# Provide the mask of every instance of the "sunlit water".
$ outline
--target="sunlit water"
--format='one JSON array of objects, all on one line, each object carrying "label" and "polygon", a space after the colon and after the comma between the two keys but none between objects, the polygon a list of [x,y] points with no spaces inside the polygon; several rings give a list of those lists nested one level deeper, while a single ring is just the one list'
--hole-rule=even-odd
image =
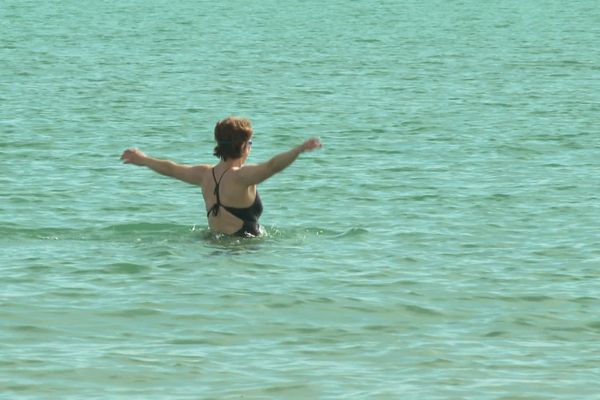
[{"label": "sunlit water", "polygon": [[[127,1],[68,2],[6,1],[0,7],[0,397],[10,399],[260,399],[598,399],[600,339],[599,127],[600,119],[600,11],[595,1],[510,1],[489,5],[478,2],[396,1],[261,2]],[[326,148],[303,156],[289,169],[260,186],[267,235],[250,241],[215,237],[208,232],[200,189],[118,162],[121,150],[135,145],[152,155],[187,163],[212,163],[212,131],[215,121],[231,113],[251,117],[256,131],[251,161],[260,162],[313,136],[321,136]]]}]

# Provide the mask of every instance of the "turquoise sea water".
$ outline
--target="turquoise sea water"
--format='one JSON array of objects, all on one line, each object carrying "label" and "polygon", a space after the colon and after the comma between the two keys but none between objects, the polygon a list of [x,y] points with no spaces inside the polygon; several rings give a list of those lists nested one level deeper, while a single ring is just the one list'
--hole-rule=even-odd
[{"label": "turquoise sea water", "polygon": [[[8,1],[0,3],[0,399],[600,399],[600,259],[599,166],[600,134],[600,9],[595,1],[513,0],[489,4],[473,1],[225,1]],[[311,136],[321,136],[325,149],[302,156],[291,168],[261,185],[267,236],[253,240],[218,239],[209,235],[200,190],[118,161],[121,150],[134,145],[155,156],[187,163],[212,163],[212,131],[215,121],[231,113],[251,117],[256,131],[251,161],[263,161]]]}]

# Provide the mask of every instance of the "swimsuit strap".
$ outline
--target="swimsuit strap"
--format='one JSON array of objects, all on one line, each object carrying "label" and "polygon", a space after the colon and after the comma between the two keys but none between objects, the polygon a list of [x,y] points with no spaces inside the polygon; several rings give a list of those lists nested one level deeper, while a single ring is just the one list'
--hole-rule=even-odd
[{"label": "swimsuit strap", "polygon": [[214,195],[215,193],[216,198],[216,202],[211,208],[208,212],[207,215],[208,217],[212,211],[213,216],[219,215],[218,214],[218,212],[221,205],[220,197],[219,192],[220,184],[222,179],[225,174],[229,169],[226,169],[223,173],[218,181],[217,180],[215,174],[215,170],[213,166],[212,171],[212,173],[215,184]]}]

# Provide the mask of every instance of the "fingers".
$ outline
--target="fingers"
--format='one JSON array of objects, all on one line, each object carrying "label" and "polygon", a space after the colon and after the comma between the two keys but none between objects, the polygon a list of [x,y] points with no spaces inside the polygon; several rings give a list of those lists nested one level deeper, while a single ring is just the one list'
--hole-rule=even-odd
[{"label": "fingers", "polygon": [[313,150],[317,148],[321,148],[323,146],[319,138],[312,138],[306,141],[304,146],[306,150]]},{"label": "fingers", "polygon": [[129,148],[124,151],[120,157],[120,160],[122,160],[124,164],[128,164],[133,163],[133,157],[136,153],[137,149],[133,148]]}]

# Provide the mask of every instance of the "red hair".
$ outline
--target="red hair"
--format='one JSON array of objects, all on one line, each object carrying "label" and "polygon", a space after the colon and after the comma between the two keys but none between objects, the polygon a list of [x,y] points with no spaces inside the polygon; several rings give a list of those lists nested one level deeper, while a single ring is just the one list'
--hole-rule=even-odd
[{"label": "red hair", "polygon": [[214,138],[217,143],[213,153],[215,156],[224,160],[242,158],[242,146],[249,141],[253,132],[251,122],[249,119],[231,116],[218,121],[214,129]]}]

